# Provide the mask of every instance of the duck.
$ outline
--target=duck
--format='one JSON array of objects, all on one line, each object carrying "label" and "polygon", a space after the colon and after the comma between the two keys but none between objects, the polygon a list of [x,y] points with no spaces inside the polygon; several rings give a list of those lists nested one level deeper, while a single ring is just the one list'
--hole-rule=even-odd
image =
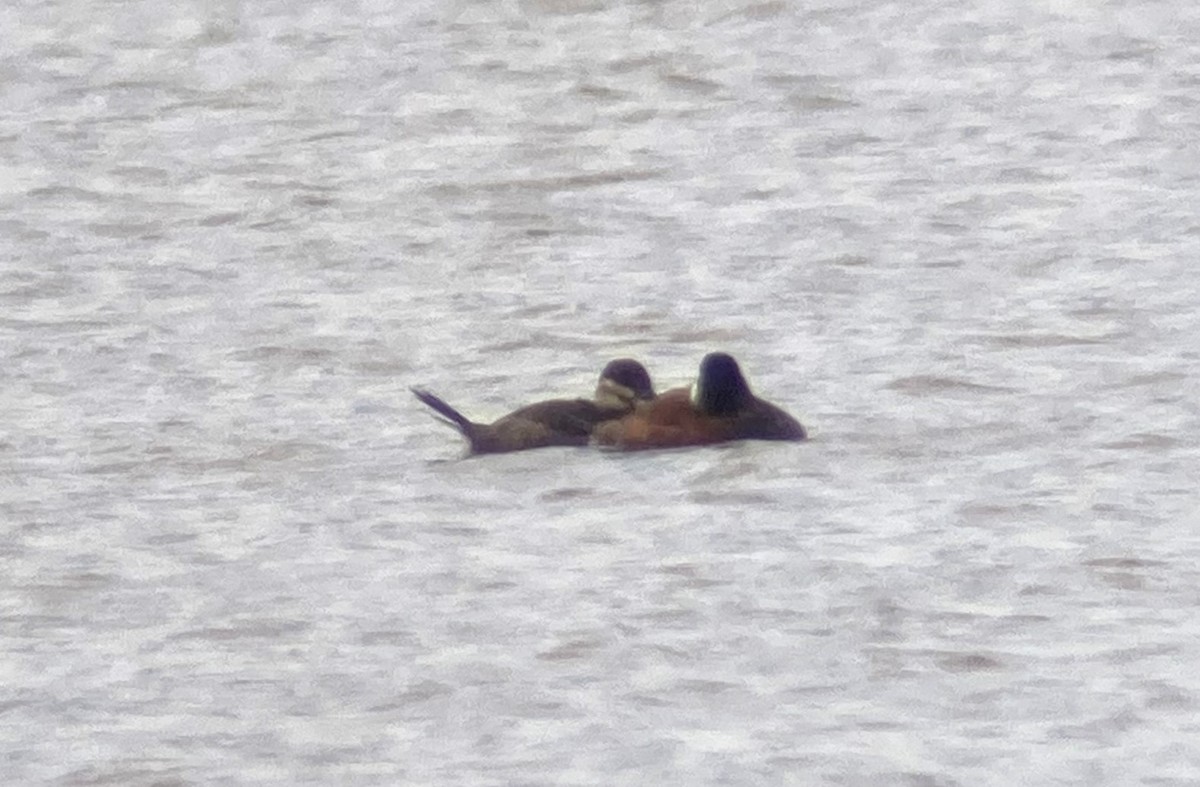
[{"label": "duck", "polygon": [[708,445],[737,440],[801,441],[807,439],[807,431],[799,421],[779,407],[756,396],[752,391],[737,361],[728,353],[712,352],[702,359],[696,381],[690,386],[668,390],[651,400],[637,403],[632,412],[620,418],[599,423],[593,428],[591,443],[598,447],[626,451]]},{"label": "duck", "polygon": [[587,446],[595,425],[630,414],[638,402],[649,402],[655,395],[650,376],[643,364],[629,357],[611,360],[602,370],[592,399],[552,399],[531,404],[516,410],[491,423],[474,422],[438,396],[421,388],[410,388],[417,399],[435,411],[443,422],[459,431],[468,441],[468,455],[504,453],[553,446]]}]

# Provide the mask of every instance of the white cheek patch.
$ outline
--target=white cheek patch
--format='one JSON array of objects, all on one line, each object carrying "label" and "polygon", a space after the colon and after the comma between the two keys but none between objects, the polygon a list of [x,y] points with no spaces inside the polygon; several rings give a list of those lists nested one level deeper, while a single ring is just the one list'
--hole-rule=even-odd
[{"label": "white cheek patch", "polygon": [[626,387],[605,377],[598,383],[594,398],[596,402],[602,406],[611,407],[618,407],[631,406],[637,397],[632,389]]},{"label": "white cheek patch", "polygon": [[700,381],[698,380],[690,385],[689,400],[694,407],[699,407],[699,402],[701,401],[703,390],[702,392]]}]

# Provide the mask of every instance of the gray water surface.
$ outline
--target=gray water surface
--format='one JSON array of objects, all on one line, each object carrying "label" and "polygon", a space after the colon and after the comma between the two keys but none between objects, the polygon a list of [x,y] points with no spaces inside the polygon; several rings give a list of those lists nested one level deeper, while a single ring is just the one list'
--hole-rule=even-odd
[{"label": "gray water surface", "polygon": [[[252,3],[45,2],[0,9],[0,767],[9,784],[498,784],[1190,785],[1200,782],[1200,417],[1200,5],[1146,0],[1044,3],[600,1]],[[608,358],[643,358],[661,389],[689,382],[706,351],[733,352],[760,394],[799,416],[814,439],[632,455],[566,448],[464,460],[459,436],[434,422],[406,388],[424,385],[481,420],[543,397],[585,395]]]}]

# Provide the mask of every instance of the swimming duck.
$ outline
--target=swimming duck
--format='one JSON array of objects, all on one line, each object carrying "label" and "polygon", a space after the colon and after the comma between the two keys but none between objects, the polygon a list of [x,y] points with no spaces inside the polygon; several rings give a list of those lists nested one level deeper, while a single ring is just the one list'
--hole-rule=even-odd
[{"label": "swimming duck", "polygon": [[593,399],[558,399],[539,402],[521,408],[489,424],[473,422],[436,395],[419,388],[410,389],[416,397],[443,417],[445,423],[458,430],[468,441],[470,454],[500,453],[552,446],[586,446],[594,425],[618,418],[631,412],[637,402],[654,399],[654,392],[649,374],[640,362],[630,359],[616,359],[606,365],[600,376]]}]

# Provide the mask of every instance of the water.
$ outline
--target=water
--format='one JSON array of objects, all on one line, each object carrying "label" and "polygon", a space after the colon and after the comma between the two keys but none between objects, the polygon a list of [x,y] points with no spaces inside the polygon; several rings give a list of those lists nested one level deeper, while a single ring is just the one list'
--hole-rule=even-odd
[{"label": "water", "polygon": [[[726,3],[460,0],[456,3],[22,3],[0,11],[0,304],[4,424],[0,436],[0,751],[7,783],[668,784],[1193,784],[1200,780],[1198,405],[1200,10],[1174,3]],[[461,442],[406,393],[421,384],[480,419],[542,397],[587,393],[604,361],[625,354],[644,359],[662,389],[688,381],[706,351],[734,352],[759,393],[802,418],[814,440],[623,456],[569,448],[459,461]]]}]

